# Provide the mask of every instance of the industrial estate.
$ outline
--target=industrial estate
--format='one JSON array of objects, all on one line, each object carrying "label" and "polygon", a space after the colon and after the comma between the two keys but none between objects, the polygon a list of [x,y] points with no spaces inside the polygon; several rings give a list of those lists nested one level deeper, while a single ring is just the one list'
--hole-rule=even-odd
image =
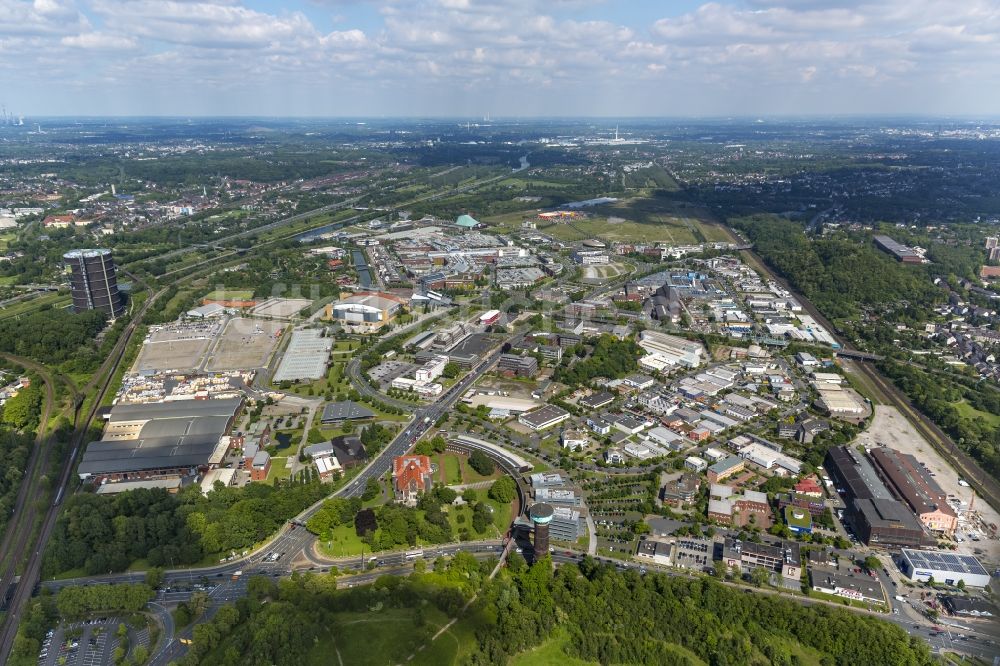
[{"label": "industrial estate", "polygon": [[[271,139],[238,122],[222,140],[206,127],[84,125],[92,150],[75,124],[50,126],[43,137],[18,124],[0,130],[21,156],[0,172],[0,376],[4,445],[1,662],[16,664],[207,663],[332,663],[546,663],[536,651],[589,663],[996,663],[1000,504],[998,456],[996,236],[999,212],[969,198],[946,220],[933,204],[908,199],[913,183],[836,181],[830,163],[863,171],[871,140],[943,170],[933,140],[904,125],[875,140],[866,128],[841,128],[840,152],[787,165],[775,142],[740,125],[713,128],[720,136],[697,147],[684,128],[665,125],[629,130],[463,123],[410,126],[399,142],[381,138],[394,125],[317,124],[312,131],[351,139],[305,140],[299,124],[275,124]],[[628,588],[636,599],[713,596],[734,613],[795,617],[860,637],[812,645],[799,630],[780,633],[787,659],[750,637],[745,658],[659,630],[637,637],[682,646],[654,654],[573,651],[558,615],[587,626],[567,591],[583,584],[596,596]],[[948,144],[987,161],[998,153],[995,127],[989,141],[953,131]],[[508,608],[538,619],[539,634],[518,644]],[[818,204],[800,192],[858,191],[869,198]],[[816,135],[788,126],[796,151],[807,152]],[[323,607],[323,628],[296,615]],[[713,621],[735,632],[742,622],[723,613]],[[127,165],[124,176],[106,177],[108,163]],[[83,166],[65,156],[80,147]]]}]

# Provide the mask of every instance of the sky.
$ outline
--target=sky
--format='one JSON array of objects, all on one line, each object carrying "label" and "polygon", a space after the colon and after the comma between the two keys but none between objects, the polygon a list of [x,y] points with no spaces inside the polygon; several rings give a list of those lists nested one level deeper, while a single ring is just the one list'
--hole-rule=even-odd
[{"label": "sky", "polygon": [[1000,0],[490,0],[0,0],[0,104],[27,116],[87,115],[409,117],[499,118],[553,116],[643,117],[886,114],[1000,116]]}]

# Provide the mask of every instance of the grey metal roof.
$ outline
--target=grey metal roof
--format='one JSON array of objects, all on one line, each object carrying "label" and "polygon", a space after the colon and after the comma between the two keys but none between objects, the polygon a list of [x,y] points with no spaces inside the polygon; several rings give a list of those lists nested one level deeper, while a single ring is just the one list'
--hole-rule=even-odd
[{"label": "grey metal roof", "polygon": [[344,401],[342,402],[335,402],[327,404],[324,408],[321,421],[325,422],[329,421],[352,420],[370,418],[375,416],[374,412],[361,404],[351,401]]},{"label": "grey metal roof", "polygon": [[111,423],[145,421],[135,439],[95,440],[88,445],[78,469],[79,475],[122,473],[165,468],[181,468],[205,465],[240,408],[243,400],[238,399],[196,400],[161,403],[118,405],[113,408],[109,419]]}]

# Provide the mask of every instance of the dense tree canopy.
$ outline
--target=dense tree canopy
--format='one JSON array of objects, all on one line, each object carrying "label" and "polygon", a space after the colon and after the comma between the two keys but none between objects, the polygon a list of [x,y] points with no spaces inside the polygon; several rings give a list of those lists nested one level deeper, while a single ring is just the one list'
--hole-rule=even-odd
[{"label": "dense tree canopy", "polygon": [[150,566],[174,566],[197,563],[206,555],[242,550],[271,534],[284,522],[325,495],[328,489],[317,480],[309,483],[294,483],[277,487],[257,483],[241,488],[218,488],[203,497],[197,484],[192,484],[174,496],[161,489],[140,489],[112,495],[79,494],[69,497],[58,521],[45,558],[44,569],[46,575],[79,568],[89,575],[124,570],[136,559],[146,559]]},{"label": "dense tree canopy", "polygon": [[105,325],[105,316],[96,310],[78,314],[62,309],[47,309],[0,322],[0,351],[31,358],[47,364],[58,364],[71,359],[87,364],[95,360],[94,338]]},{"label": "dense tree canopy", "polygon": [[610,335],[603,335],[597,339],[593,346],[593,350],[590,356],[568,367],[560,366],[554,375],[555,380],[572,386],[584,384],[597,377],[620,378],[635,371],[638,367],[637,360],[643,352],[634,341],[629,340],[621,341]]},{"label": "dense tree canopy", "polygon": [[5,463],[0,473],[0,534],[12,513],[19,487],[24,475],[33,441],[33,437],[29,434],[21,433],[7,429],[0,425],[0,459]]}]

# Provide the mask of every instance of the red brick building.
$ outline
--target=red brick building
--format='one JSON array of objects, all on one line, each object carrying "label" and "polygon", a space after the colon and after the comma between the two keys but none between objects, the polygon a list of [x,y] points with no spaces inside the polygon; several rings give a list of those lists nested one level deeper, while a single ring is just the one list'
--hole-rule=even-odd
[{"label": "red brick building", "polygon": [[433,485],[431,463],[429,457],[424,455],[407,455],[394,458],[393,481],[397,500],[409,503],[415,503],[418,495],[431,489]]}]

